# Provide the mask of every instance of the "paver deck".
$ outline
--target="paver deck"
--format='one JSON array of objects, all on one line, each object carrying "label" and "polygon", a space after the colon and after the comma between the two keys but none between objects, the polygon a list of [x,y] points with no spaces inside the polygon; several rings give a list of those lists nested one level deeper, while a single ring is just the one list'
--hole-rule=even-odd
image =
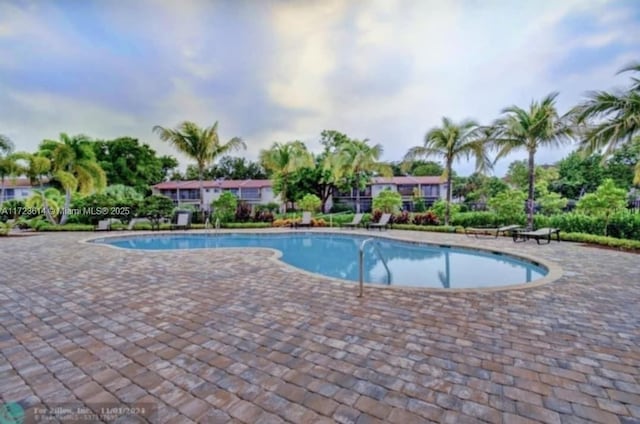
[{"label": "paver deck", "polygon": [[71,233],[0,239],[0,403],[16,401],[26,408],[44,404],[51,409],[62,402],[89,405],[115,403],[158,406],[153,422],[167,423],[210,422],[319,422],[462,423],[466,422],[519,423],[640,423],[640,256],[561,242],[539,247],[535,242],[514,244],[509,238],[471,240],[463,235],[391,231],[383,235],[443,243],[465,243],[534,256],[561,265],[563,276],[553,283],[524,290],[456,292],[407,289],[367,288],[364,298],[356,298],[356,285],[299,272],[272,258],[272,252],[254,249],[157,252],[128,251],[78,242],[95,234]]}]

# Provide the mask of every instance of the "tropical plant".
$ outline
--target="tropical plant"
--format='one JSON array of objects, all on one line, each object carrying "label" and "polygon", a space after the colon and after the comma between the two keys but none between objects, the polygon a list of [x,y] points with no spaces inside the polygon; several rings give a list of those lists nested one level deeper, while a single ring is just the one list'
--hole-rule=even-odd
[{"label": "tropical plant", "polygon": [[573,133],[572,128],[568,121],[567,115],[559,116],[555,104],[557,93],[551,93],[538,102],[532,101],[527,111],[517,106],[506,107],[502,112],[504,116],[495,121],[493,128],[492,142],[498,151],[495,161],[500,159],[517,150],[525,150],[528,154],[528,194],[527,209],[528,213],[527,226],[533,228],[535,176],[535,155],[540,147],[556,147],[571,139]]},{"label": "tropical plant", "polygon": [[[614,92],[600,91],[592,91],[587,93],[588,99],[574,108],[572,113],[578,123],[584,126],[584,137],[581,143],[582,150],[588,154],[601,151],[605,159],[623,144],[630,144],[634,135],[640,134],[640,78],[632,77],[632,84],[627,91],[619,90]],[[621,69],[618,73],[631,72],[640,74],[640,63],[633,63]],[[636,163],[634,183],[640,184],[640,162]]]},{"label": "tropical plant", "polygon": [[404,161],[409,163],[420,157],[439,157],[444,159],[445,165],[444,176],[447,180],[446,210],[444,218],[445,225],[449,225],[452,194],[453,163],[463,158],[475,158],[477,172],[484,172],[492,166],[486,153],[486,129],[480,128],[473,120],[465,120],[457,124],[445,116],[442,120],[442,126],[433,128],[426,133],[423,145],[411,148],[405,156]]},{"label": "tropical plant", "polygon": [[452,203],[450,204],[446,202],[446,201],[442,199],[438,199],[437,201],[433,203],[429,209],[437,218],[440,221],[444,221],[448,212],[452,217],[460,211],[460,205]]},{"label": "tropical plant", "polygon": [[289,188],[292,176],[295,172],[302,168],[311,168],[314,166],[313,157],[308,151],[305,145],[300,141],[294,141],[286,143],[274,143],[271,148],[260,152],[260,161],[262,165],[267,171],[272,173],[272,178],[274,181],[274,193],[279,194],[287,210],[287,204],[295,200],[290,197]]},{"label": "tropical plant", "polygon": [[201,210],[205,210],[204,198],[203,175],[206,167],[210,165],[218,157],[228,152],[242,148],[246,150],[246,145],[239,137],[234,137],[225,143],[221,143],[218,133],[218,121],[211,126],[205,128],[201,128],[193,122],[188,121],[184,121],[174,129],[165,128],[157,125],[153,127],[153,131],[159,135],[160,139],[171,144],[179,151],[191,159],[195,161],[198,169],[198,176],[200,196],[200,206]]},{"label": "tropical plant", "polygon": [[306,194],[302,199],[297,202],[298,206],[304,211],[317,212],[320,208],[322,203],[320,198],[314,194]]},{"label": "tropical plant", "polygon": [[344,187],[352,188],[356,190],[356,212],[360,213],[360,191],[365,189],[366,185],[370,180],[373,175],[377,174],[388,177],[393,175],[392,168],[387,164],[379,161],[383,151],[382,145],[378,144],[372,146],[368,144],[368,140],[352,140],[344,141],[337,145],[337,149],[334,155],[332,155],[325,165],[333,171],[333,177],[335,181],[342,181]]},{"label": "tropical plant", "polygon": [[82,194],[89,194],[93,192],[102,190],[106,185],[106,176],[104,171],[96,161],[95,154],[91,145],[91,141],[84,135],[77,135],[72,137],[62,132],[59,141],[51,140],[45,140],[41,143],[39,155],[46,157],[51,161],[52,178],[57,181],[65,191],[65,200],[59,222],[62,226],[68,219],[68,212],[73,192],[77,190]]},{"label": "tropical plant", "polygon": [[388,189],[380,192],[373,200],[373,204],[372,204],[374,211],[380,211],[384,213],[394,213],[399,211],[402,206],[402,198],[399,192]]},{"label": "tropical plant", "polygon": [[33,194],[25,200],[25,208],[28,210],[43,212],[47,220],[51,223],[56,223],[56,217],[60,215],[61,211],[61,208],[65,201],[65,199],[61,193],[56,188],[50,187],[46,189],[39,189],[33,190]]},{"label": "tropical plant", "polygon": [[174,206],[172,199],[161,195],[150,195],[141,201],[137,213],[137,215],[141,217],[145,217],[152,221],[153,224],[158,225],[161,218],[167,218],[171,216]]},{"label": "tropical plant", "polygon": [[617,211],[625,209],[627,203],[626,198],[627,194],[626,190],[616,187],[613,179],[605,179],[594,193],[590,193],[582,197],[578,202],[576,206],[576,210],[583,213],[600,217],[603,221],[604,225],[604,235],[607,236],[607,229],[611,216]]}]

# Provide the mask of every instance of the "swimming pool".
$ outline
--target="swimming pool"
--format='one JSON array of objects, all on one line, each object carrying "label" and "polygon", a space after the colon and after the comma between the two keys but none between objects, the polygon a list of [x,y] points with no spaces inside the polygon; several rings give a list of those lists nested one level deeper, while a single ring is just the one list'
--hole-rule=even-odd
[{"label": "swimming pool", "polygon": [[[384,258],[391,272],[390,285],[442,288],[470,288],[495,287],[532,282],[545,276],[548,272],[544,267],[506,254],[454,247],[400,241],[380,237],[365,246],[364,262],[365,266],[364,279],[367,283],[388,284],[387,272],[380,257]],[[281,260],[301,269],[331,277],[355,281],[359,280],[359,265],[358,261],[359,247],[365,237],[347,235],[314,233],[260,234],[240,234],[236,233],[208,234],[195,234],[134,236],[98,239],[92,242],[128,249],[146,250],[203,249],[210,248],[251,247],[276,249],[282,253]]]}]

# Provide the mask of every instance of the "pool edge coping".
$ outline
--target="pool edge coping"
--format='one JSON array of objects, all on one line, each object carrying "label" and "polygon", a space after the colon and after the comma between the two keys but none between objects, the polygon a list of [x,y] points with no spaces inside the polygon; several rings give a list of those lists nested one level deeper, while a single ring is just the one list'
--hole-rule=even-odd
[{"label": "pool edge coping", "polygon": [[[546,285],[559,280],[564,274],[562,267],[554,262],[524,253],[516,254],[499,249],[489,249],[469,244],[454,242],[448,242],[446,246],[491,253],[495,252],[537,264],[544,267],[548,270],[547,275],[533,282],[491,287],[467,288],[452,288],[420,287],[401,285],[388,285],[377,283],[365,283],[365,289],[387,290],[422,291],[428,291],[440,293],[462,293],[469,292],[486,293],[513,290],[522,290],[531,289]],[[135,236],[193,234],[231,234],[235,233],[256,234],[274,233],[279,234],[299,234],[308,232],[321,234],[352,235],[362,236],[368,234],[369,237],[442,247],[442,244],[405,238],[397,234],[378,234],[365,233],[349,229],[337,231],[333,228],[319,228],[296,230],[284,227],[258,229],[219,229],[214,233],[210,230],[204,230],[174,231],[170,230],[154,231],[126,231],[118,234],[92,237],[78,240],[79,243],[97,245],[125,251],[132,250],[103,243],[96,243],[95,240],[108,238],[115,239]],[[359,282],[327,276],[302,269],[281,260],[282,252],[276,249],[264,247],[252,247],[251,249],[271,251],[272,255],[268,258],[291,269],[304,274],[329,280],[343,284],[358,286]],[[209,250],[211,249],[171,249],[165,250],[135,249],[142,252],[152,252],[156,253],[198,250]],[[223,247],[214,249],[231,251],[241,249],[248,249],[245,247]],[[420,234],[424,233],[410,230],[397,230]]]}]

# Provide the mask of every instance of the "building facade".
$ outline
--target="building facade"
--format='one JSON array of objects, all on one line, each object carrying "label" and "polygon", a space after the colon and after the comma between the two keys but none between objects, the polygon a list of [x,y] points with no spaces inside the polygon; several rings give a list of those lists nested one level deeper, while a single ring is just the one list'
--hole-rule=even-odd
[{"label": "building facade", "polygon": [[33,194],[33,190],[38,188],[32,186],[30,180],[27,178],[5,178],[4,182],[0,182],[0,192],[3,197],[1,200],[2,202],[10,200],[25,200]]},{"label": "building facade", "polygon": [[[376,177],[360,193],[360,210],[366,212],[371,210],[372,200],[382,191],[388,189],[399,192],[403,199],[403,209],[412,210],[415,197],[414,193],[418,193],[428,206],[440,199],[446,198],[447,182],[440,177],[412,177],[406,176],[386,178]],[[233,193],[240,200],[253,205],[272,203],[278,203],[282,209],[283,203],[280,198],[273,193],[272,181],[268,180],[216,180],[214,181],[203,181],[204,193],[204,205],[206,210],[210,210],[210,203],[226,191]],[[153,194],[162,194],[172,199],[177,206],[188,205],[199,207],[200,203],[199,181],[170,181],[158,184],[152,187]],[[335,190],[326,204],[328,208],[337,203],[349,206],[356,210],[357,192],[353,189],[346,191]]]},{"label": "building facade", "polygon": [[[204,206],[206,211],[210,209],[211,202],[218,199],[223,192],[230,192],[236,196],[239,200],[252,204],[282,203],[279,198],[273,192],[271,180],[215,180],[213,181],[203,181]],[[177,206],[191,205],[199,209],[200,201],[200,185],[198,181],[170,181],[158,184],[152,187],[153,194],[159,194],[171,198]]]}]

